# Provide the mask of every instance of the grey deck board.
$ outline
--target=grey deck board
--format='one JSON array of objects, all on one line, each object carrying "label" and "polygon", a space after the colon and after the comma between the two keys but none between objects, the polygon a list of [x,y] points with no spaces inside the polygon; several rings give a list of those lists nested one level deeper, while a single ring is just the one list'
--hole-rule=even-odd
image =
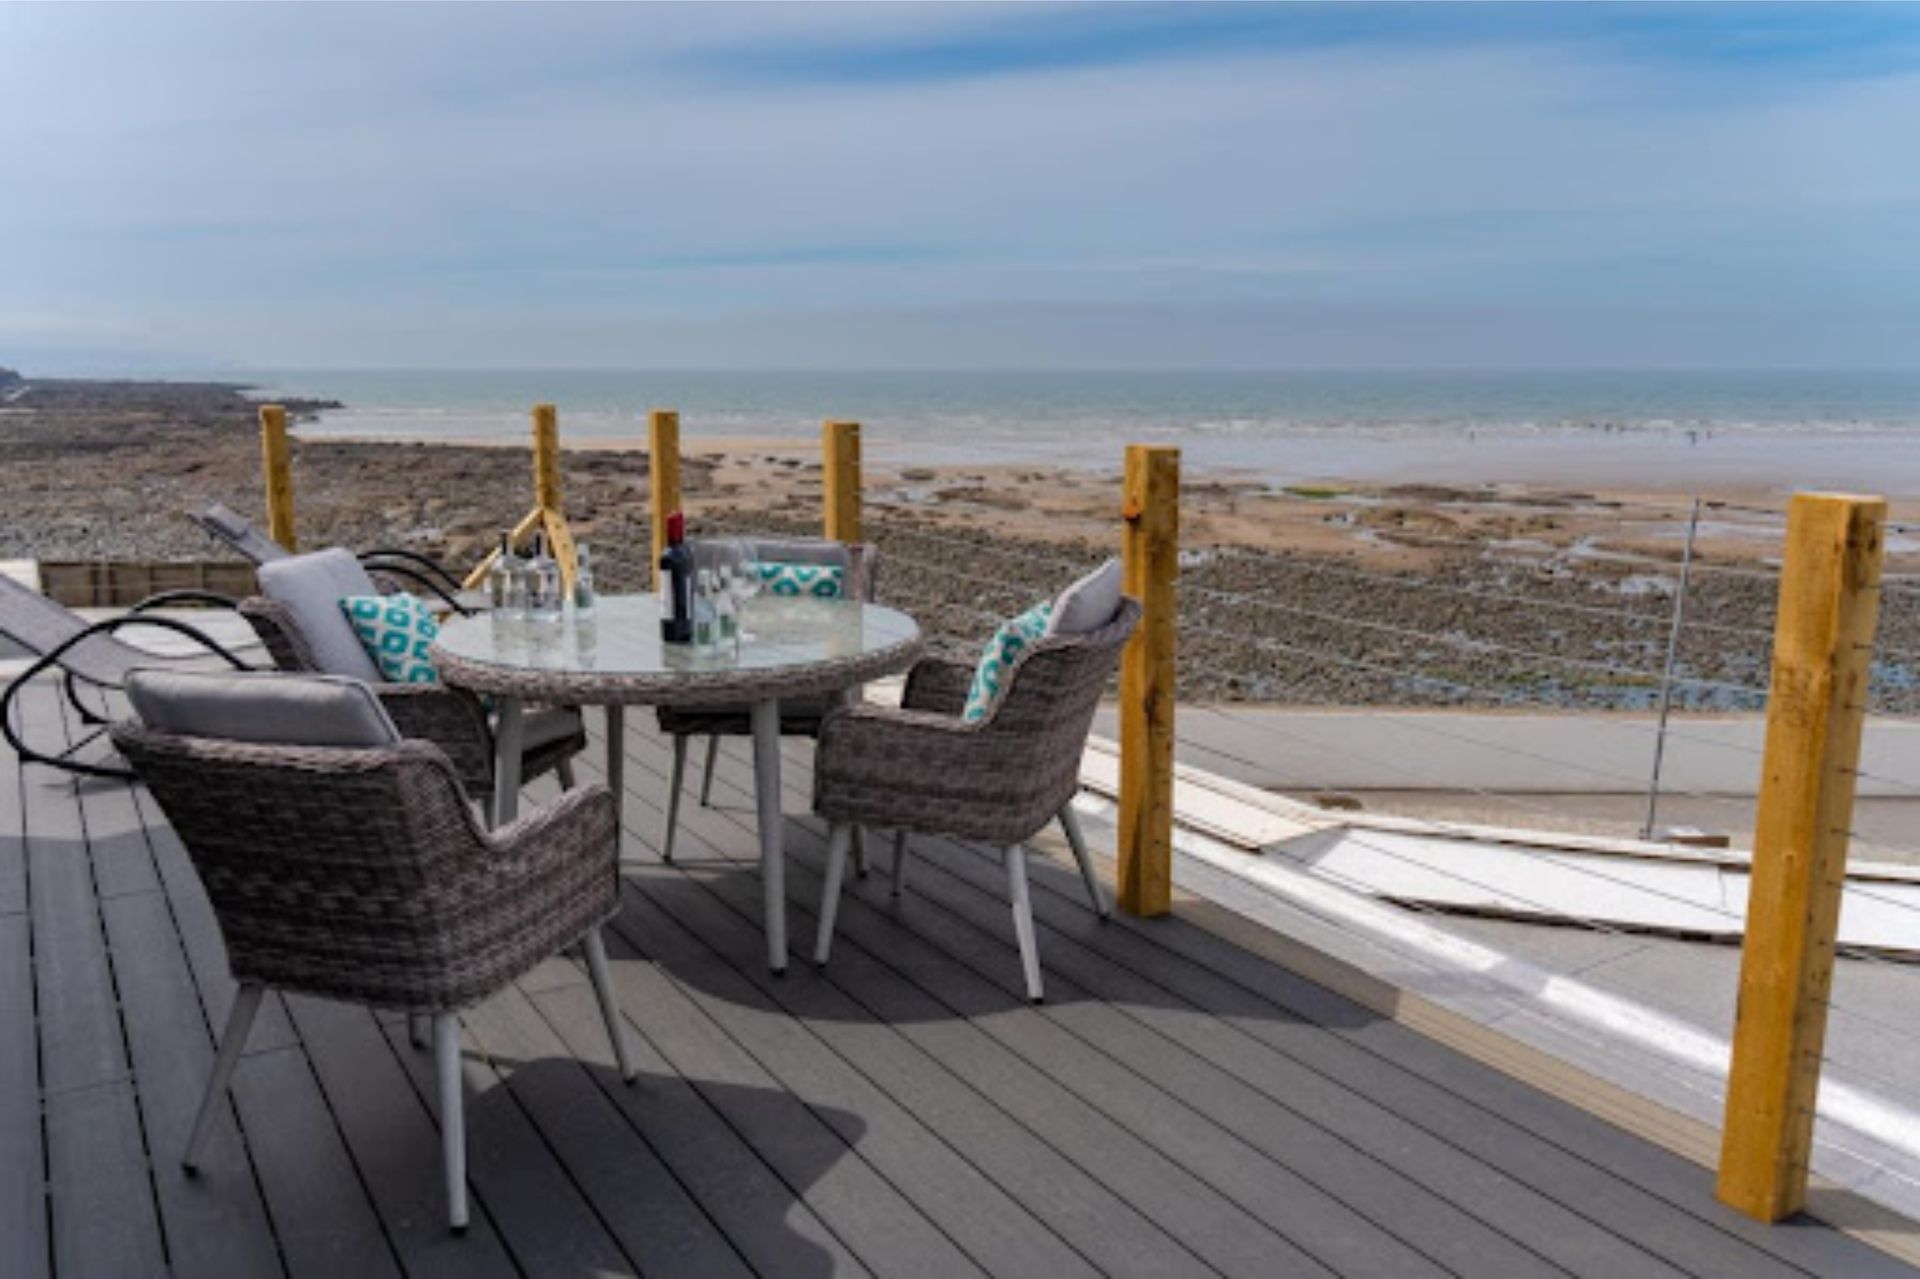
[{"label": "grey deck board", "polygon": [[[1765,1256],[1792,1267],[1839,1267],[1842,1273],[1903,1273],[1906,1269],[1858,1243],[1832,1230],[1764,1227],[1720,1205],[1711,1194],[1711,1173],[1597,1118],[1485,1067],[1400,1025],[1372,1017],[1351,1018],[1348,1001],[1199,929],[1166,930],[1121,918],[1111,930],[1094,934],[1104,958],[1150,967],[1156,979],[1182,990],[1245,1032],[1396,1107],[1457,1144],[1474,1158],[1500,1168],[1696,1273],[1771,1272]],[[1068,888],[1064,875],[1036,875],[1035,916],[1049,919]]]},{"label": "grey deck board", "polygon": [[[468,1044],[463,1044],[468,1174],[473,1193],[521,1270],[532,1275],[621,1275],[635,1272],[632,1266],[590,1202],[581,1193],[544,1138],[490,1064]],[[418,1096],[431,1106],[436,1095],[432,1052],[412,1050],[405,1021],[379,1023]],[[441,1182],[437,1140],[430,1149],[419,1152],[423,1161],[419,1175],[437,1190]]]},{"label": "grey deck board", "polygon": [[46,1118],[54,1264],[56,1274],[93,1277],[126,1276],[147,1279],[165,1272],[165,1253],[131,1081],[121,1079],[63,1093],[47,1104]]},{"label": "grey deck board", "polygon": [[[607,1084],[612,1062],[593,995],[583,984],[545,989],[532,997],[540,1012],[578,1058],[596,1065],[594,1080],[674,1172],[710,1220],[723,1230],[748,1265],[759,1272],[813,1276],[861,1274],[864,1268],[801,1197],[805,1183],[796,1188],[784,1181],[709,1101],[656,1050],[640,1026],[630,1024],[629,1048],[640,1077],[632,1087]],[[708,1084],[708,1091],[724,1090],[724,1085]]]},{"label": "grey deck board", "polygon": [[[736,1041],[709,1015],[710,1006],[651,963],[618,962],[615,977],[624,1006],[647,1010],[648,1036],[674,1069],[685,1075],[788,1185],[798,1188],[806,1203],[864,1265],[879,1273],[974,1274],[979,1270],[916,1206],[851,1147],[846,1136],[863,1122],[859,1116],[828,1115],[780,1085],[755,1055]],[[623,962],[639,957],[621,933],[610,939],[610,950]]]},{"label": "grey deck board", "polygon": [[23,831],[23,787],[25,779],[17,758],[4,742],[0,740],[0,916],[23,914],[28,910],[26,860]]},{"label": "grey deck board", "polygon": [[[51,1094],[127,1079],[128,1071],[109,956],[102,931],[81,807],[71,781],[42,767],[28,773],[24,828],[29,870],[43,1087]],[[20,701],[56,742],[64,741],[64,724],[50,686],[28,690]]]},{"label": "grey deck board", "polygon": [[[792,1016],[803,1019],[837,1053],[944,1140],[982,1174],[1001,1186],[1088,1263],[1107,1272],[1128,1266],[1156,1274],[1204,1273],[1207,1268],[1192,1254],[994,1102],[994,1095],[973,1077],[855,999],[841,981],[829,982],[802,976],[777,981],[750,963],[743,974]],[[757,933],[755,919],[742,911],[741,888],[757,900],[757,892],[737,875],[720,876],[724,889],[709,906],[698,902],[688,884],[676,894],[663,893],[659,913],[680,917],[703,935],[752,939]],[[650,895],[671,884],[669,870],[658,876],[635,876]],[[643,926],[644,914],[633,918],[634,927]]]},{"label": "grey deck board", "polygon": [[34,1011],[29,921],[24,914],[0,916],[0,1273],[28,1278],[46,1274],[51,1261],[48,1253],[45,1152],[43,1142]]},{"label": "grey deck board", "polygon": [[310,1062],[297,1048],[286,1048],[247,1056],[237,1066],[231,1090],[273,1219],[288,1274],[318,1279],[346,1274],[358,1279],[386,1279],[402,1274],[329,1109],[316,1086]]},{"label": "grey deck board", "polygon": [[[476,1202],[467,1236],[456,1239],[445,1228],[445,1200],[437,1170],[438,1132],[433,1114],[414,1089],[379,1021],[364,1009],[324,1001],[295,998],[287,1009],[382,1227],[406,1273],[416,1279],[493,1279],[518,1273],[482,1204]],[[258,1140],[286,1141],[284,1134],[267,1131]]]},{"label": "grey deck board", "polygon": [[[975,1263],[995,1275],[1094,1275],[1094,1267],[1043,1224],[1020,1199],[990,1179],[921,1119],[854,1067],[816,1027],[785,1016],[765,985],[801,985],[734,968],[689,932],[738,921],[706,918],[689,902],[684,926],[636,893],[620,924],[629,939],[645,937],[649,954],[682,981],[720,997],[715,1006],[728,1029],[765,1061],[778,1064],[780,1081],[825,1115],[851,1118],[859,1127],[841,1132],[881,1174],[918,1205]],[[841,1023],[842,1029],[859,1032],[857,1023]]]},{"label": "grey deck board", "polygon": [[[1091,1224],[1106,1227],[1107,1241],[1085,1243],[1090,1255],[1120,1245],[1127,1264],[1147,1273],[1177,1273],[1194,1263],[1230,1274],[1265,1275],[1280,1263],[1291,1273],[1309,1273],[1313,1263],[1251,1215],[1210,1192],[1197,1178],[1007,1049],[984,1031],[849,945],[835,957],[831,983],[956,1074],[1024,1129],[1041,1150],[1053,1150],[1083,1177],[1129,1206],[1138,1205],[1142,1226],[1124,1209]],[[709,887],[733,903],[750,932],[759,917],[759,886],[736,874],[722,872]],[[696,852],[719,856],[702,836],[711,818],[689,812],[683,868]],[[639,869],[629,877],[652,893],[660,893],[659,881],[702,872],[661,868]],[[773,986],[777,995],[799,1001],[816,984],[798,970]],[[1066,1218],[1055,1226],[1067,1237],[1085,1236],[1088,1228]],[[1021,1159],[1031,1147],[1009,1139],[1003,1158]],[[1035,1209],[1048,1207],[1047,1195],[1022,1196]],[[1055,1192],[1073,1190],[1075,1181],[1063,1175],[1054,1185]],[[657,816],[636,796],[628,802],[644,811],[640,821]]]},{"label": "grey deck board", "polygon": [[[1697,1220],[1526,1131],[1497,1110],[1480,1107],[1340,1038],[1324,1036],[1307,1011],[1261,996],[1144,937],[1127,924],[1089,929],[1081,925],[1077,883],[1064,870],[1035,865],[1035,909],[1052,963],[1095,994],[1182,1041],[1272,1096],[1284,1096],[1359,1141],[1382,1143],[1376,1149],[1407,1171],[1425,1170],[1440,1189],[1482,1214],[1496,1212],[1540,1250],[1578,1274],[1648,1273],[1665,1267],[1749,1268],[1753,1274],[1791,1273],[1788,1267],[1717,1231],[1700,1232]],[[946,874],[980,883],[960,850],[922,840],[936,888]],[[1488,1174],[1474,1179],[1443,1179],[1446,1162],[1464,1154],[1482,1162]],[[1639,1232],[1635,1247],[1607,1229],[1610,1221]],[[1373,1105],[1356,1113],[1353,1098],[1363,1097]]]},{"label": "grey deck board", "polygon": [[[88,1275],[155,1274],[166,1264],[166,1252],[122,1029],[116,988],[94,881],[81,806],[71,780],[34,768],[23,791],[41,1087],[52,1251],[55,1272]],[[64,741],[65,723],[50,686],[27,689],[20,704],[51,745]]]},{"label": "grey deck board", "polygon": [[158,893],[139,893],[103,902],[108,939],[118,958],[127,1033],[160,1213],[166,1227],[172,1262],[181,1273],[249,1279],[282,1273],[280,1256],[249,1157],[229,1106],[224,1111],[200,1162],[200,1176],[190,1179],[179,1163],[202,1094],[213,1051],[207,1028],[199,1017],[178,1015],[198,1004],[169,912]]},{"label": "grey deck board", "polygon": [[[1341,1148],[1325,1149],[1330,1139],[1347,1149],[1348,1184],[1362,1193],[1386,1193],[1391,1204],[1419,1205],[1423,1194],[1452,1205],[1404,1227],[1436,1232],[1452,1246],[1486,1248],[1488,1223],[1536,1257],[1531,1263],[1508,1256],[1500,1269],[1516,1273],[1543,1260],[1581,1275],[1682,1274],[1657,1251],[1630,1245],[1491,1161],[1476,1178],[1449,1177],[1464,1151],[1413,1120],[1444,1128],[1449,1121],[1434,1097],[1404,1112],[1349,1085],[1338,1068],[1317,1072],[1182,995],[1166,975],[1182,961],[1142,945],[1132,967],[1116,958],[1133,934],[1089,921],[1076,876],[1070,898],[1063,877],[1035,862],[1034,879],[1059,879],[1052,894],[1036,896],[1036,913],[1050,970],[1071,982],[1060,1015],[1084,1037],[1122,1059],[1162,1062],[1154,1075],[1173,1084],[1223,1122],[1241,1121],[1243,1133],[1273,1152],[1291,1147],[1309,1159],[1342,1160]],[[998,922],[979,859],[939,840],[914,842],[925,892],[982,928]],[[1456,1261],[1490,1265],[1486,1256]],[[1765,1259],[1748,1255],[1740,1259],[1759,1266]],[[1185,1056],[1170,1056],[1170,1045],[1179,1045]],[[1458,1213],[1473,1223],[1462,1230]]]},{"label": "grey deck board", "polygon": [[[909,901],[897,919],[890,909],[876,909],[855,891],[842,899],[840,945],[857,945],[907,975],[940,1000],[948,1014],[970,1017],[1013,1054],[1051,1075],[1094,1110],[1127,1125],[1179,1167],[1268,1225],[1308,1256],[1332,1270],[1381,1275],[1445,1274],[1445,1268],[1379,1224],[1354,1211],[1317,1184],[1263,1154],[1231,1129],[1206,1122],[1190,1106],[1127,1065],[1092,1048],[1059,1026],[1057,1008],[1034,1010],[1026,1008],[1008,919],[1006,944]],[[806,856],[809,831],[790,824],[788,843],[796,936],[810,936],[811,917],[802,903],[817,899],[819,888]],[[954,955],[953,947],[974,953],[975,966]],[[730,823],[738,818],[730,811],[715,815]]]},{"label": "grey deck board", "polygon": [[[711,1275],[716,1279],[751,1273],[731,1245],[590,1076],[590,1068],[572,1059],[565,1046],[524,994],[513,989],[464,1016],[470,1041],[483,1051],[615,1237],[643,1273]],[[624,1089],[616,1070],[600,1069],[614,1077],[601,1084]]]},{"label": "grey deck board", "polygon": [[[997,856],[948,840],[918,839],[907,902],[891,904],[884,879],[890,840],[873,840],[879,876],[848,884],[833,963],[822,973],[807,964],[821,879],[823,828],[807,815],[809,745],[784,745],[793,967],[779,980],[765,970],[746,744],[727,743],[712,810],[685,799],[679,863],[654,857],[666,752],[641,715],[630,727],[623,908],[607,932],[616,988],[640,1074],[632,1087],[617,1078],[598,1007],[578,961],[559,957],[463,1016],[473,1228],[463,1239],[445,1231],[431,1057],[409,1045],[403,1017],[296,996],[268,1000],[198,1180],[176,1164],[233,991],[216,922],[187,856],[144,791],[113,783],[82,788],[0,760],[0,1274],[237,1276],[780,1275],[1672,1275],[1732,1276],[1913,1274],[1893,1260],[1811,1221],[1766,1229],[1717,1206],[1709,1173],[1381,1018],[1181,919],[1095,923],[1069,865],[1033,858],[1034,902],[1051,1001],[1025,1005]],[[35,740],[57,741],[73,727],[51,684],[27,696]],[[598,777],[599,742],[580,773]]]}]

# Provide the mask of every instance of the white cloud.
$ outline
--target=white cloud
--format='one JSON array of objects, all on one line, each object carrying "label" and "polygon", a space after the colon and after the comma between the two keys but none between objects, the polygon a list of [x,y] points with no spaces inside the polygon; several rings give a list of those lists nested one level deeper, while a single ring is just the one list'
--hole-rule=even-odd
[{"label": "white cloud", "polygon": [[[913,6],[610,10],[377,8],[56,12],[0,6],[0,287],[27,309],[73,304],[128,317],[127,328],[192,332],[210,353],[285,363],[297,336],[318,363],[370,358],[421,338],[382,332],[391,313],[467,338],[473,363],[526,349],[511,339],[512,315],[576,316],[574,342],[615,358],[634,325],[734,313],[937,311],[950,341],[968,306],[1050,303],[1128,307],[1130,340],[1146,341],[1142,308],[1234,303],[1519,308],[1791,306],[1880,303],[1920,277],[1913,239],[1882,235],[1920,201],[1920,174],[1895,148],[1920,130],[1920,76],[1821,81],[1763,95],[1728,91],[1708,70],[1644,66],[1574,45],[1259,52],[973,79],[752,87],[693,75],[681,56],[741,40],[840,40],[995,21],[996,13]],[[765,325],[741,318],[731,348],[760,363]],[[726,324],[712,320],[708,341],[729,350]],[[846,337],[840,364],[871,343]]]}]

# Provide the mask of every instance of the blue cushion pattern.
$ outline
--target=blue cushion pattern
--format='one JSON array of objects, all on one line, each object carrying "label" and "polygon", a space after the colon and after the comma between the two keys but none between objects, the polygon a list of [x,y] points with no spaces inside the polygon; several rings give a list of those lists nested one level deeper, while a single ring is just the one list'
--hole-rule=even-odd
[{"label": "blue cushion pattern", "polygon": [[773,595],[792,597],[807,596],[826,599],[844,598],[845,589],[845,569],[839,565],[810,564],[787,561],[760,561],[757,565],[759,577],[765,589]]},{"label": "blue cushion pattern", "polygon": [[977,722],[985,718],[1001,692],[1006,678],[1019,654],[1046,634],[1054,603],[1048,601],[1036,605],[1003,623],[985,645],[962,714],[965,722]]},{"label": "blue cushion pattern", "polygon": [[340,599],[340,606],[352,628],[383,677],[392,683],[437,683],[438,673],[427,652],[439,633],[439,626],[425,603],[414,595],[403,594],[350,596]]}]

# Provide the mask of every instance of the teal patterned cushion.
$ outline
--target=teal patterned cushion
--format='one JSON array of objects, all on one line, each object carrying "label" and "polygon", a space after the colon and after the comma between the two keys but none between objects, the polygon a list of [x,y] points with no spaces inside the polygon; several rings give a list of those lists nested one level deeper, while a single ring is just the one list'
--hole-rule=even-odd
[{"label": "teal patterned cushion", "polygon": [[984,719],[1000,694],[1005,679],[1019,654],[1045,635],[1054,604],[1048,600],[1003,623],[984,647],[962,714],[963,721],[974,722]]},{"label": "teal patterned cushion", "polygon": [[807,596],[826,599],[835,599],[844,597],[844,568],[840,566],[778,561],[762,561],[757,564],[759,576],[764,588],[772,595],[792,597]]},{"label": "teal patterned cushion", "polygon": [[386,681],[397,683],[438,683],[438,672],[427,652],[440,630],[425,602],[411,595],[402,593],[389,595],[350,596],[341,599],[339,604],[360,641]]}]

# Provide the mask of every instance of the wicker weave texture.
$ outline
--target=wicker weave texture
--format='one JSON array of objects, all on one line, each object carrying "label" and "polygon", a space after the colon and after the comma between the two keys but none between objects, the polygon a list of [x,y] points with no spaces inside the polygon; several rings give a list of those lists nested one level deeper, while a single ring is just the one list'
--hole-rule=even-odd
[{"label": "wicker weave texture", "polygon": [[453,1010],[485,998],[610,917],[617,909],[618,877],[614,804],[604,786],[586,786],[494,833],[480,830],[451,762],[436,746],[416,741],[370,750],[259,745],[165,735],[125,722],[114,727],[113,738],[155,797],[194,861],[220,923],[235,979],[413,1012]]},{"label": "wicker weave texture", "polygon": [[1128,598],[1109,625],[1085,635],[1048,637],[1017,657],[1002,695],[984,720],[968,724],[957,717],[954,696],[961,668],[950,662],[922,662],[909,674],[907,699],[900,710],[860,704],[829,717],[821,731],[815,769],[814,811],[826,819],[932,832],[1003,845],[1023,841],[1043,828],[1076,793],[1082,751],[1099,699],[1141,614],[1138,603]]},{"label": "wicker weave texture", "polygon": [[[384,683],[370,685],[403,735],[437,744],[453,763],[463,784],[477,799],[487,799],[494,791],[494,740],[487,712],[475,692],[447,684],[416,685]],[[238,606],[281,671],[318,671],[313,653],[292,613],[279,603],[262,597],[249,597]],[[586,748],[585,728],[579,733],[527,751],[522,764],[523,781],[539,777]]]}]

